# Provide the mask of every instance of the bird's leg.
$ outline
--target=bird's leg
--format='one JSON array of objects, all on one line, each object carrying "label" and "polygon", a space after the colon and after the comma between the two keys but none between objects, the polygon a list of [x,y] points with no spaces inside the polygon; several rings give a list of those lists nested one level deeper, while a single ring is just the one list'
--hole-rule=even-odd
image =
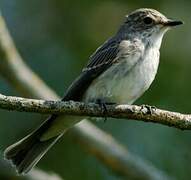
[{"label": "bird's leg", "polygon": [[[143,104],[145,105],[141,105],[141,111],[145,114],[147,114],[152,115],[156,109],[156,107],[154,106],[147,105]],[[146,110],[146,111],[145,112],[145,110]]]},{"label": "bird's leg", "polygon": [[104,122],[106,122],[107,118],[107,114],[108,110],[107,109],[107,105],[112,105],[117,104],[112,102],[107,102],[103,99],[97,99],[96,102],[101,108],[102,110],[102,112],[104,116]]}]

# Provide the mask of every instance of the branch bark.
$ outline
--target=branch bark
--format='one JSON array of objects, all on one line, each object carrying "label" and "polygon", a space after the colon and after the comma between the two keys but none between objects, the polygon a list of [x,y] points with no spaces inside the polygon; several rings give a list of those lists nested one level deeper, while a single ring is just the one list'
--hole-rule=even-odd
[{"label": "branch bark", "polygon": [[[140,158],[135,155],[128,152],[126,148],[110,135],[107,133],[101,130],[87,120],[83,120],[83,121],[73,127],[71,130],[72,133],[77,140],[81,144],[83,148],[96,157],[109,168],[113,170],[113,172],[119,174],[127,179],[153,180],[166,179],[170,179],[169,177],[148,162]],[[43,99],[60,99],[35,73],[26,65],[17,51],[2,17],[0,15],[0,72],[3,77],[19,92],[24,95],[28,97]]]},{"label": "branch bark", "polygon": [[[100,117],[104,117],[105,115],[103,111],[99,105],[92,103],[86,104],[81,102],[67,101],[69,102],[57,101],[48,101],[44,100],[30,99],[18,97],[7,96],[0,94],[0,108],[4,109],[9,110],[24,112],[31,112],[45,114],[63,114],[81,116]],[[174,127],[183,130],[191,130],[191,114],[183,114],[155,108],[148,106],[126,105],[107,105],[107,117],[118,119],[122,118],[127,120],[131,119],[141,121],[156,123]]]}]

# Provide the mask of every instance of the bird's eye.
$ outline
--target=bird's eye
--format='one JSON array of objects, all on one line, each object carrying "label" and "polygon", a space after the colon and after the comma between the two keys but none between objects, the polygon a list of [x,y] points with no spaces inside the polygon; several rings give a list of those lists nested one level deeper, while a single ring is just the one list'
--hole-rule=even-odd
[{"label": "bird's eye", "polygon": [[150,17],[146,17],[143,19],[144,23],[148,25],[153,23],[153,19]]}]

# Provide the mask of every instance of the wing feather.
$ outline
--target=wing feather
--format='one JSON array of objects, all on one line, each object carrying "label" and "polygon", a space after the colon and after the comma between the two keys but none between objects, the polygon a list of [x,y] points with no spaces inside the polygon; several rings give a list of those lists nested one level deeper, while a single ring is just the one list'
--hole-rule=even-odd
[{"label": "wing feather", "polygon": [[109,64],[112,63],[113,59],[114,61],[118,53],[119,49],[119,41],[114,40],[110,39],[112,40],[107,41],[104,45],[98,48],[95,53],[91,56],[90,57],[89,61],[87,65],[83,70],[83,71],[87,71],[93,69],[95,69],[103,65]]},{"label": "wing feather", "polygon": [[119,52],[119,45],[120,41],[115,39],[111,39],[107,41],[104,44],[96,50],[95,53],[91,55],[88,63],[84,69],[82,71],[80,75],[71,85],[68,89],[63,99],[64,100],[71,100],[80,101],[84,93],[87,89],[93,80],[97,78],[97,77],[111,66],[113,62],[117,60],[118,58],[117,56]]}]

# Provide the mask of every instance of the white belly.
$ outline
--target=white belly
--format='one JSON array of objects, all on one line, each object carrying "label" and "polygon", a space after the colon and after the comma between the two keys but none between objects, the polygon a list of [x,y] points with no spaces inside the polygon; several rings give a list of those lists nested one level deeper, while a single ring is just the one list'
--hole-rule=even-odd
[{"label": "white belly", "polygon": [[[151,49],[141,58],[136,56],[130,57],[129,56],[121,62],[112,66],[106,71],[96,79],[94,80],[86,92],[83,99],[86,102],[94,101],[98,99],[102,99],[106,102],[121,103],[131,104],[145,92],[149,88],[151,84],[154,79],[157,72],[159,61],[159,51],[155,49]],[[128,69],[130,59],[135,58],[139,58],[137,62],[132,68]]]}]

